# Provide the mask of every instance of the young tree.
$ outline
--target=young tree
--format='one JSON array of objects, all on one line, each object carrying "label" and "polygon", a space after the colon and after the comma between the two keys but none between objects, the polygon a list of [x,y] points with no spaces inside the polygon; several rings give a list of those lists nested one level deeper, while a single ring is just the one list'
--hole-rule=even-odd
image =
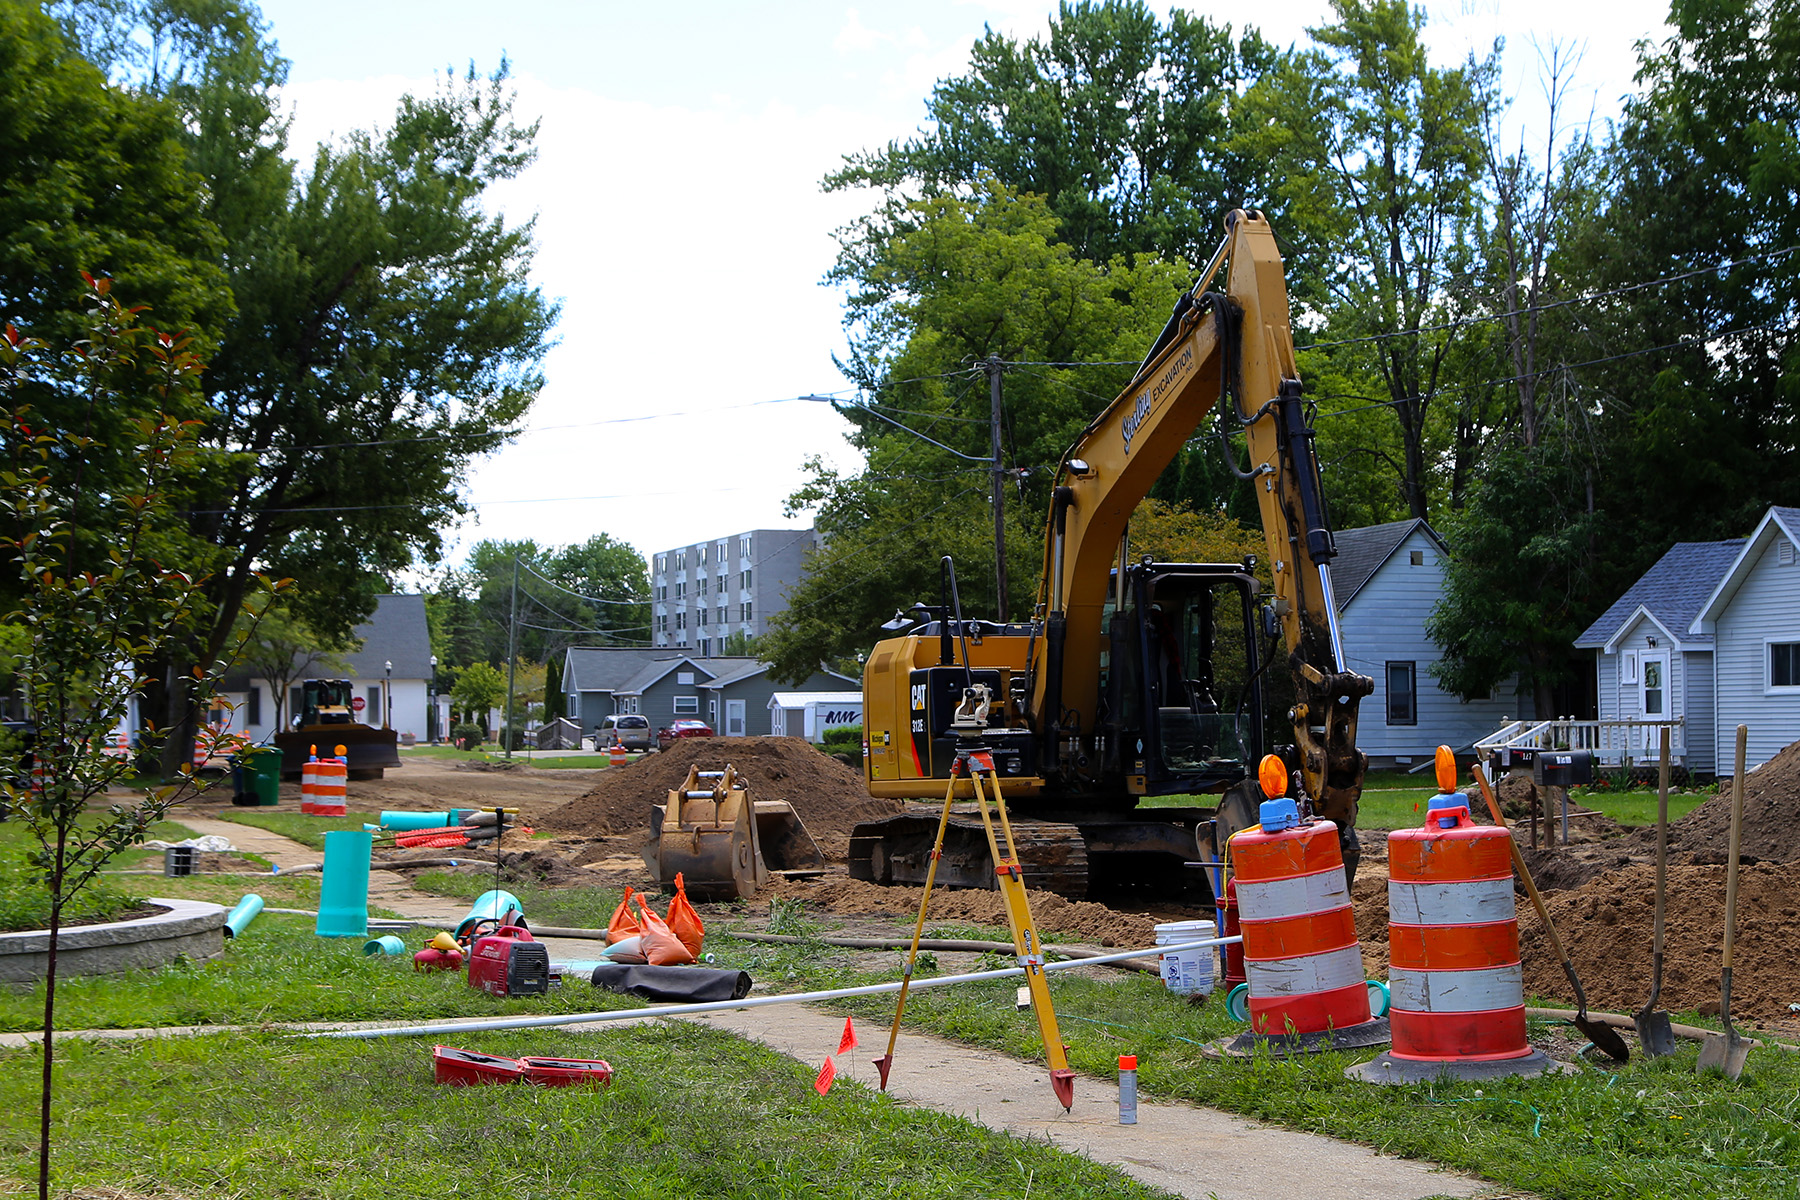
[{"label": "young tree", "polygon": [[452,701],[463,718],[480,726],[487,733],[492,710],[501,704],[507,694],[505,676],[498,669],[484,662],[477,662],[459,670],[450,691]]},{"label": "young tree", "polygon": [[[0,343],[0,402],[8,459],[0,475],[0,545],[11,557],[22,596],[20,611],[9,616],[29,635],[17,672],[36,728],[30,780],[0,779],[0,818],[23,825],[36,847],[30,858],[48,894],[50,915],[45,990],[39,1155],[39,1197],[49,1200],[58,938],[65,907],[116,853],[142,840],[147,828],[196,787],[191,765],[179,784],[150,791],[135,803],[93,807],[135,770],[129,760],[106,754],[113,733],[147,689],[139,664],[155,658],[206,618],[199,581],[161,561],[165,531],[177,521],[172,505],[195,455],[196,425],[166,416],[144,417],[104,433],[127,448],[136,473],[113,471],[99,490],[78,466],[99,441],[87,420],[72,429],[59,427],[29,402],[33,397],[60,394],[69,412],[111,412],[131,393],[139,404],[180,411],[196,386],[200,365],[187,340],[146,329],[111,296],[108,280],[89,280],[89,334],[66,353],[55,352],[6,323]],[[224,662],[194,668],[180,692],[198,710],[209,703]],[[76,520],[98,536],[101,552],[72,536]]]}]

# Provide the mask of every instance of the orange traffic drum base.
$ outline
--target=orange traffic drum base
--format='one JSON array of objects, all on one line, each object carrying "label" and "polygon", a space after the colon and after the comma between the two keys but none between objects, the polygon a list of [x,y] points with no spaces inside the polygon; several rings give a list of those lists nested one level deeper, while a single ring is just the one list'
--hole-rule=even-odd
[{"label": "orange traffic drum base", "polygon": [[1344,1075],[1349,1079],[1378,1084],[1395,1085],[1431,1082],[1442,1079],[1473,1081],[1511,1077],[1530,1078],[1552,1073],[1575,1074],[1579,1070],[1574,1065],[1551,1059],[1541,1050],[1533,1049],[1524,1056],[1502,1059],[1424,1059],[1400,1058],[1385,1052],[1368,1062],[1347,1068]]},{"label": "orange traffic drum base", "polygon": [[1214,1059],[1250,1059],[1260,1053],[1279,1057],[1333,1051],[1363,1049],[1390,1043],[1389,1021],[1385,1016],[1349,1027],[1285,1035],[1262,1035],[1247,1031],[1241,1034],[1209,1043],[1200,1049],[1203,1056]]}]

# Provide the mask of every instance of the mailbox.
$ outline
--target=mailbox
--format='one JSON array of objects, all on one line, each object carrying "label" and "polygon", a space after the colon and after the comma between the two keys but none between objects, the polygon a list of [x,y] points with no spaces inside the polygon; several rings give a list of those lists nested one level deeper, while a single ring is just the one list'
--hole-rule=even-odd
[{"label": "mailbox", "polygon": [[1540,786],[1568,787],[1592,783],[1594,776],[1592,751],[1557,751],[1539,750],[1533,758],[1533,782]]}]

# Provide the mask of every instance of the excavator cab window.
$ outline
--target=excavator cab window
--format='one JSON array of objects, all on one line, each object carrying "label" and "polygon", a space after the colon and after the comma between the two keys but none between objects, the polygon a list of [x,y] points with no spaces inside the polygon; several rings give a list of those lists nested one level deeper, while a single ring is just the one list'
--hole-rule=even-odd
[{"label": "excavator cab window", "polygon": [[1155,739],[1164,772],[1181,776],[1239,769],[1253,755],[1255,708],[1248,696],[1251,673],[1251,609],[1239,582],[1211,576],[1167,571],[1143,580],[1140,659],[1146,710],[1155,714]]}]

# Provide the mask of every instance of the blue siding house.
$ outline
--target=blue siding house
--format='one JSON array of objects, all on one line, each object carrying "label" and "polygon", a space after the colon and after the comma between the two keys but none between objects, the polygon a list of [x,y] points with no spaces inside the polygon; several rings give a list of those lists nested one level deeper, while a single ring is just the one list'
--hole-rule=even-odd
[{"label": "blue siding house", "polygon": [[[1683,726],[1672,734],[1671,757],[1676,764],[1707,775],[1718,772],[1714,696],[1715,637],[1711,629],[1694,630],[1695,619],[1745,546],[1743,538],[1720,541],[1676,543],[1574,642],[1575,648],[1595,650],[1597,716],[1600,721],[1684,721]],[[1633,732],[1631,754],[1640,760],[1654,759],[1659,749],[1659,731],[1648,729]]]},{"label": "blue siding house", "polygon": [[1771,507],[1740,548],[1693,618],[1688,633],[1713,638],[1713,687],[1716,704],[1711,719],[1720,775],[1730,773],[1736,725],[1748,725],[1747,765],[1754,768],[1800,738],[1800,508]]},{"label": "blue siding house", "polygon": [[1409,766],[1430,758],[1439,743],[1462,749],[1497,728],[1517,712],[1520,703],[1514,687],[1504,686],[1486,699],[1467,703],[1442,688],[1431,669],[1442,653],[1426,632],[1426,622],[1442,594],[1446,546],[1424,521],[1414,519],[1336,533],[1338,556],[1330,568],[1347,666],[1374,679],[1375,691],[1361,706],[1356,741],[1375,767]]}]

